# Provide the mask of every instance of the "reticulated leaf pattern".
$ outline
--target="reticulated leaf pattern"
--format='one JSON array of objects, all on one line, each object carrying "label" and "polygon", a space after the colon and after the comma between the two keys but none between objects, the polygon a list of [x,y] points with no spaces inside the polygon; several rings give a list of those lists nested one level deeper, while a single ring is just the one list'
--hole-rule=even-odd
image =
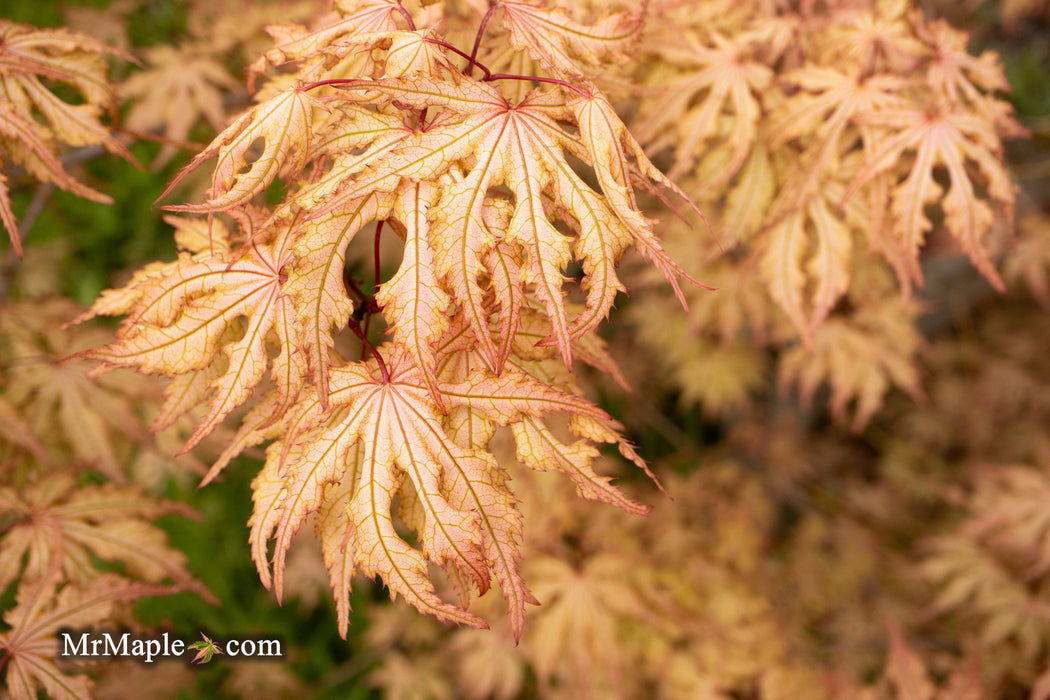
[{"label": "reticulated leaf pattern", "polygon": [[[211,185],[202,202],[165,208],[209,217],[204,228],[177,220],[182,250],[177,261],[140,270],[124,289],[106,292],[90,313],[127,315],[114,343],[85,353],[109,368],[130,367],[172,378],[159,424],[169,423],[200,401],[211,407],[185,446],[189,449],[241,406],[249,407],[236,434],[204,479],[210,482],[242,450],[272,440],[254,483],[251,552],[263,582],[282,595],[290,539],[311,516],[322,542],[343,635],[348,624],[350,579],[354,571],[381,578],[394,595],[438,619],[483,628],[485,620],[441,598],[427,568],[433,563],[481,595],[495,584],[504,596],[514,636],[520,636],[527,604],[536,603],[521,575],[522,518],[506,472],[488,448],[496,428],[507,427],[517,441],[519,457],[532,468],[565,472],[582,495],[639,514],[648,512],[593,469],[600,443],[616,445],[623,455],[649,472],[610,416],[582,397],[572,369],[578,359],[624,381],[594,333],[624,290],[616,264],[632,246],[662,271],[684,303],[677,278],[685,275],[663,250],[635,197],[635,188],[681,192],[651,164],[601,91],[588,78],[603,62],[620,60],[640,25],[641,12],[616,14],[590,26],[535,2],[503,2],[490,16],[549,76],[497,74],[445,41],[435,12],[410,13],[397,2],[340,3],[341,19],[316,29],[269,28],[278,45],[252,67],[256,81],[274,65],[296,73],[265,83],[256,104],[235,120],[178,175],[166,195],[196,169],[215,158]],[[382,250],[395,235],[403,250],[395,271],[388,274]],[[280,204],[258,206],[277,181],[287,188]],[[556,418],[574,436],[569,441],[547,421]],[[404,526],[416,532],[414,544],[399,534]],[[387,332],[381,340],[373,331],[380,318]],[[566,299],[577,285],[583,303]]]}]

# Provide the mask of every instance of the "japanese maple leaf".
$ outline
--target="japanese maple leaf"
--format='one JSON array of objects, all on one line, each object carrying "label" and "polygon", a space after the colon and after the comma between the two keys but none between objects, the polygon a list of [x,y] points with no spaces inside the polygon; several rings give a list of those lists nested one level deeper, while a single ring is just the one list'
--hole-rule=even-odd
[{"label": "japanese maple leaf", "polygon": [[206,635],[202,633],[203,641],[199,641],[192,644],[188,645],[188,649],[196,649],[197,652],[193,660],[194,663],[202,664],[210,662],[215,654],[224,654],[222,648]]},{"label": "japanese maple leaf", "polygon": [[[217,156],[217,162],[212,179],[211,198],[202,204],[170,205],[165,209],[198,213],[222,211],[247,202],[271,183],[286,160],[294,153],[296,159],[291,165],[293,172],[301,169],[309,152],[312,135],[312,110],[324,107],[304,89],[294,88],[279,93],[249,110],[223,131],[212,143],[185,166],[158,199],[162,199],[176,187],[186,176],[204,162]],[[255,160],[249,163],[250,149],[260,138],[264,142],[262,151]]]},{"label": "japanese maple leaf", "polygon": [[[396,348],[379,365],[378,360],[331,369],[331,411],[305,408],[318,417],[302,421],[311,428],[296,442],[270,448],[267,463],[255,484],[256,506],[252,521],[253,554],[265,585],[271,583],[266,541],[276,539],[273,581],[279,595],[282,587],[284,558],[292,536],[309,513],[321,509],[326,557],[334,579],[348,577],[356,567],[370,576],[380,575],[393,593],[400,593],[414,606],[443,620],[484,627],[484,621],[438,598],[426,573],[427,560],[459,570],[483,592],[494,576],[506,598],[515,630],[520,633],[526,603],[532,600],[518,572],[518,545],[522,525],[512,495],[503,482],[494,458],[481,446],[454,441],[421,373],[405,352]],[[608,416],[578,397],[557,390],[521,372],[507,370],[500,376],[479,368],[457,384],[442,383],[439,390],[451,406],[467,408],[503,425],[554,411],[597,420]],[[394,529],[390,506],[408,478],[417,497],[423,514],[419,535],[421,551],[409,546]],[[345,499],[345,505],[333,510],[331,499]],[[349,589],[344,579],[336,591]]]},{"label": "japanese maple leaf", "polygon": [[[43,116],[54,135],[63,142],[75,146],[97,144],[134,162],[129,151],[97,121],[102,108],[112,110],[116,107],[115,90],[108,80],[104,55],[112,54],[131,60],[129,56],[89,37],[71,33],[61,29],[41,30],[0,19],[0,64],[5,91],[9,99],[22,110],[35,109]],[[71,104],[62,100],[44,86],[41,79],[66,83],[75,88],[85,100],[85,104]]]},{"label": "japanese maple leaf", "polygon": [[121,451],[127,443],[147,444],[147,432],[135,408],[154,390],[129,375],[112,375],[100,381],[93,381],[86,375],[92,363],[78,358],[61,358],[60,353],[98,344],[112,337],[111,332],[98,328],[65,329],[60,325],[75,316],[80,309],[70,301],[56,298],[46,301],[7,302],[0,311],[0,351],[7,362],[16,362],[19,369],[4,381],[4,399],[19,411],[20,416],[35,434],[52,436],[41,445],[48,454],[57,455],[56,448],[66,446],[69,450],[61,454],[64,461],[96,469],[118,483],[127,479]]},{"label": "japanese maple leaf", "polygon": [[333,329],[345,327],[355,308],[345,289],[343,279],[346,248],[352,238],[368,223],[386,218],[392,208],[392,198],[384,194],[367,194],[348,203],[335,213],[303,222],[297,234],[292,253],[297,260],[287,268],[287,293],[297,300],[296,307],[300,313],[303,337],[302,350],[322,402],[328,402],[329,352],[333,345]]},{"label": "japanese maple leaf", "polygon": [[131,75],[122,85],[122,95],[133,102],[127,118],[127,126],[144,132],[163,125],[166,142],[152,162],[152,167],[158,167],[168,162],[177,151],[178,143],[186,141],[194,125],[203,117],[216,132],[222,131],[225,121],[223,94],[239,90],[240,86],[217,59],[210,55],[206,46],[175,48],[171,46],[160,45],[146,50],[147,69]]},{"label": "japanese maple leaf", "polygon": [[[402,144],[415,135],[415,130],[407,125],[404,115],[400,113],[390,114],[371,110],[364,106],[353,104],[337,104],[334,109],[340,118],[331,122],[319,133],[310,158],[323,158],[329,163],[324,176],[318,182],[307,185],[294,195],[294,204],[308,210],[321,209],[336,210],[327,204],[329,199],[339,191],[339,186],[347,179],[399,148]],[[361,196],[359,191],[355,196],[343,198],[352,200]]]},{"label": "japanese maple leaf", "polygon": [[973,658],[969,664],[957,668],[945,682],[943,686],[938,687],[933,681],[926,663],[920,654],[910,646],[896,623],[890,623],[888,627],[889,637],[889,649],[883,674],[896,691],[897,697],[908,700],[978,700],[987,695],[980,664]]},{"label": "japanese maple leaf", "polygon": [[[117,367],[132,367],[148,372],[175,376],[210,368],[222,350],[228,362],[224,370],[216,372],[210,386],[214,394],[209,412],[185,445],[188,450],[213,429],[228,413],[246,400],[268,366],[281,394],[290,399],[299,390],[305,371],[305,359],[295,350],[299,344],[299,312],[284,287],[292,257],[290,236],[282,236],[275,242],[261,247],[253,244],[228,255],[183,256],[160,277],[141,280],[140,295],[115,343],[85,353],[90,357],[104,361],[95,374]],[[272,330],[280,343],[281,353],[271,362],[265,349]],[[240,317],[247,317],[241,338],[230,335],[240,327]]]},{"label": "japanese maple leaf", "polygon": [[40,440],[30,425],[21,415],[20,411],[5,398],[0,395],[0,444],[7,443],[27,452],[33,455],[37,462],[43,465],[49,464],[50,460]]},{"label": "japanese maple leaf", "polygon": [[593,664],[609,673],[614,680],[624,671],[623,648],[616,642],[625,620],[645,621],[651,614],[632,580],[636,575],[638,564],[621,553],[603,553],[587,559],[580,569],[550,556],[540,556],[528,562],[529,577],[537,579],[537,594],[543,605],[537,613],[527,641],[540,686],[548,686],[559,667],[571,669],[577,688],[586,685],[586,679],[594,681],[587,669]]},{"label": "japanese maple leaf", "polygon": [[969,35],[956,29],[942,19],[919,23],[916,28],[917,33],[929,46],[934,54],[926,69],[926,82],[936,93],[944,95],[954,103],[967,105],[979,115],[994,121],[1001,128],[1012,137],[1024,137],[1028,132],[1010,116],[1005,104],[994,97],[994,93],[1011,93],[1011,88],[998,53],[988,50],[984,51],[978,56],[971,55],[967,49]]},{"label": "japanese maple leaf", "polygon": [[848,404],[856,399],[856,412],[851,426],[854,431],[862,430],[882,404],[885,395],[891,386],[902,388],[914,397],[921,397],[920,375],[912,358],[922,344],[914,323],[917,310],[914,303],[895,296],[876,296],[857,303],[860,308],[849,318],[833,318],[822,324],[814,333],[810,347],[797,346],[789,351],[781,361],[780,382],[782,387],[797,381],[803,403],[809,404],[821,382],[826,381],[831,385],[831,411],[836,420],[844,419]]},{"label": "japanese maple leaf", "polygon": [[889,72],[905,75],[914,70],[921,60],[928,55],[929,49],[914,36],[923,23],[920,15],[917,23],[911,3],[904,0],[894,0],[873,6],[844,9],[827,28],[822,37],[822,45],[826,56],[833,56],[838,63],[858,69],[868,74]]},{"label": "japanese maple leaf", "polygon": [[604,15],[601,20],[589,26],[574,21],[564,9],[545,6],[541,3],[518,0],[500,0],[497,5],[503,12],[503,25],[509,32],[512,45],[517,49],[527,51],[530,56],[553,75],[560,78],[572,78],[583,74],[584,69],[593,70],[625,59],[625,51],[636,37],[641,25],[647,3],[643,1],[635,12],[621,12]]},{"label": "japanese maple leaf", "polygon": [[[552,342],[556,343],[567,365],[571,363],[571,339],[593,329],[608,313],[616,293],[623,288],[613,269],[622,252],[633,242],[671,278],[680,272],[661,250],[648,222],[638,211],[632,188],[639,177],[670,184],[649,162],[603,98],[591,96],[574,101],[571,111],[557,92],[533,91],[518,105],[511,105],[494,85],[463,79],[455,82],[420,76],[411,80],[393,79],[354,82],[346,99],[371,100],[377,92],[399,106],[419,109],[440,108],[454,115],[402,141],[382,159],[353,175],[342,174],[339,185],[317,184],[336,193],[315,215],[335,210],[370,191],[395,191],[402,179],[435,179],[461,162],[470,164],[468,172],[445,187],[431,211],[429,237],[437,272],[454,299],[461,304],[488,360],[497,369],[503,361],[491,337],[481,279],[491,274],[484,261],[500,240],[519,246],[524,261],[517,273],[523,284],[531,285],[553,322]],[[587,312],[569,324],[563,302],[564,269],[575,257],[583,263],[588,300]],[[507,186],[514,198],[504,230],[493,230],[487,195],[498,186]],[[593,165],[604,193],[595,192],[573,170],[565,154],[578,157]],[[579,120],[582,135],[575,137],[560,126],[559,120]],[[574,241],[555,226],[556,219],[578,233]]]},{"label": "japanese maple leaf", "polygon": [[[979,175],[978,184],[1005,215],[1012,229],[1014,208],[1014,187],[1002,162],[1002,145],[992,122],[951,105],[941,105],[933,108],[905,107],[880,110],[855,117],[859,122],[881,128],[887,132],[856,173],[843,196],[844,201],[879,174],[907,169],[907,175],[892,192],[893,234],[907,255],[906,264],[913,279],[920,282],[919,250],[932,224],[925,212],[926,205],[940,201],[945,215],[945,227],[956,239],[977,268],[993,286],[1001,290],[1005,287],[983,242],[993,224],[993,210],[985,198],[979,195],[972,178]],[[934,171],[942,165],[950,178],[947,192],[935,181]]]},{"label": "japanese maple leaf", "polygon": [[[484,207],[487,190],[505,184],[514,191],[516,206],[504,236],[523,244],[529,261],[527,274],[554,319],[560,349],[568,353],[568,325],[561,306],[562,269],[572,260],[571,241],[554,227],[546,214],[543,194],[549,187],[555,167],[540,141],[555,139],[553,152],[567,136],[554,119],[564,111],[557,96],[534,92],[525,103],[512,107],[494,86],[466,80],[458,84],[421,76],[411,81],[390,79],[362,85],[400,103],[422,109],[439,106],[455,112],[462,117],[419,133],[364,177],[358,177],[327,206],[370,189],[395,189],[401,178],[420,179],[445,172],[458,161],[478,156],[468,176],[446,189],[436,206],[430,234],[432,248],[436,251],[435,266],[461,304],[488,358],[498,366],[497,352],[491,338],[480,278],[486,272],[482,260],[495,243],[495,235],[485,224]],[[565,165],[565,176],[578,180],[559,152],[557,156]]]},{"label": "japanese maple leaf", "polygon": [[451,299],[440,285],[435,272],[435,251],[431,248],[427,237],[429,211],[436,197],[435,189],[426,182],[407,185],[394,208],[393,215],[404,226],[405,238],[403,258],[397,273],[387,282],[383,284],[376,296],[376,301],[382,306],[384,316],[392,327],[394,342],[404,347],[421,370],[435,400],[441,403],[440,394],[436,387],[436,364],[435,342],[450,327],[447,312]]},{"label": "japanese maple leaf", "polygon": [[[778,223],[789,213],[797,210],[816,194],[829,173],[836,173],[840,168],[840,160],[856,139],[855,125],[857,116],[879,110],[901,108],[909,104],[899,93],[910,84],[908,80],[900,76],[884,74],[867,76],[855,69],[849,70],[827,67],[810,66],[789,72],[782,78],[788,83],[801,89],[781,106],[767,134],[769,145],[774,151],[793,139],[813,140],[803,148],[799,165],[793,164],[767,217],[771,224]],[[859,135],[867,153],[880,138],[869,126],[861,126]]]},{"label": "japanese maple leaf", "polygon": [[836,204],[844,188],[840,182],[826,181],[823,190],[813,194],[797,209],[764,231],[766,250],[761,259],[761,271],[766,280],[770,296],[786,313],[799,332],[809,339],[849,288],[851,255],[854,237],[863,224],[863,217],[854,201],[841,211]]},{"label": "japanese maple leaf", "polygon": [[[116,113],[117,103],[115,91],[107,77],[108,68],[102,55],[114,54],[128,59],[132,58],[89,37],[59,29],[42,30],[0,19],[0,92],[4,97],[0,102],[0,143],[12,161],[23,166],[34,177],[94,201],[110,203],[110,198],[75,180],[63,167],[57,156],[57,141],[72,146],[100,145],[110,152],[135,162],[130,152],[98,121],[102,110]],[[6,228],[14,249],[21,255],[21,245],[4,175],[0,175],[0,222]],[[60,99],[43,81],[66,84],[79,94],[82,103],[76,104]]]},{"label": "japanese maple leaf", "polygon": [[54,575],[44,579],[23,578],[15,596],[16,606],[4,613],[4,621],[12,628],[0,634],[0,647],[3,651],[0,666],[6,665],[7,688],[13,698],[29,700],[37,697],[41,689],[53,700],[86,700],[91,697],[91,680],[85,675],[68,676],[57,667],[59,651],[58,631],[62,628],[81,628],[98,625],[111,619],[117,606],[143,597],[170,594],[177,591],[169,587],[130,582],[112,574],[105,574],[84,587],[68,584],[59,591]]},{"label": "japanese maple leaf", "polygon": [[267,65],[280,65],[288,62],[299,61],[317,56],[345,37],[351,37],[357,34],[388,32],[399,29],[395,19],[403,10],[399,0],[356,0],[340,4],[341,16],[331,22],[312,30],[299,26],[270,26],[266,28],[276,44],[249,68],[249,83],[265,72]]},{"label": "japanese maple leaf", "polygon": [[[633,243],[642,255],[661,271],[684,309],[688,308],[685,298],[676,280],[680,277],[701,288],[711,289],[688,275],[665,253],[653,231],[653,222],[642,214],[635,195],[635,186],[651,190],[657,185],[675,193],[703,217],[686,194],[649,161],[639,143],[630,133],[607,98],[598,91],[572,99],[571,105],[579,126],[580,137],[585,149],[574,154],[592,166],[606,201],[624,226]],[[609,257],[610,251],[606,249],[604,257]]]},{"label": "japanese maple leaf", "polygon": [[[346,38],[318,50],[318,55],[324,58],[323,66],[335,64],[357,54],[365,64],[354,74],[366,76],[406,77],[416,74],[440,75],[444,71],[456,71],[447,55],[443,43],[432,29],[413,31],[386,31],[368,32],[358,31]],[[305,80],[311,73],[301,68],[299,75]]]},{"label": "japanese maple leaf", "polygon": [[[757,136],[757,123],[762,112],[759,97],[771,85],[772,69],[748,56],[753,47],[713,34],[707,47],[697,36],[674,35],[657,50],[660,57],[681,67],[674,79],[664,84],[667,96],[645,110],[646,117],[638,126],[638,139],[656,149],[674,145],[675,162],[668,176],[674,178],[685,173],[702,152],[701,146],[710,140],[727,140],[730,151],[728,159],[711,183],[703,182],[706,188],[715,189],[727,182],[743,165]],[[725,116],[732,116],[732,132],[723,137],[720,122]]]},{"label": "japanese maple leaf", "polygon": [[204,588],[193,580],[186,568],[184,555],[168,546],[166,535],[149,521],[164,514],[196,515],[183,504],[161,502],[142,494],[138,489],[111,485],[78,487],[70,475],[58,475],[46,478],[19,493],[11,488],[0,489],[0,511],[10,523],[0,544],[0,589],[5,588],[22,570],[22,559],[26,557],[24,577],[39,578],[52,568],[62,571],[69,581],[84,582],[97,576],[99,571],[89,563],[92,556],[122,563],[128,574],[148,582],[160,582],[168,577],[188,590],[192,589],[211,597]]}]

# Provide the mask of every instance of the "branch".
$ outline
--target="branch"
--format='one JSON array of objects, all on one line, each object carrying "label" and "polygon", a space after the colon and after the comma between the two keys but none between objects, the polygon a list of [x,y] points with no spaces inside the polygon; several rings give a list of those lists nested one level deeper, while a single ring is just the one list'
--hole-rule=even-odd
[{"label": "branch", "polygon": [[[54,189],[54,184],[42,182],[37,185],[33,198],[24,213],[17,234],[23,244],[44,208]],[[7,257],[0,271],[0,304],[6,299],[14,280],[15,274],[21,260],[13,248],[8,253]]]}]

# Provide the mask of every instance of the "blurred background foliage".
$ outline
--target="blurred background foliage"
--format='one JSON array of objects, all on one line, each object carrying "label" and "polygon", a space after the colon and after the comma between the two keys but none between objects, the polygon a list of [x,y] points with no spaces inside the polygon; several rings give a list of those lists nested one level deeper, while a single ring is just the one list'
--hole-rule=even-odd
[{"label": "blurred background foliage", "polygon": [[[631,317],[633,297],[620,302],[607,331],[614,356],[623,362],[637,393],[628,394],[592,375],[590,393],[623,422],[674,498],[642,520],[572,497],[566,484],[523,472],[514,475],[527,509],[526,577],[547,594],[542,617],[529,621],[521,648],[506,644],[505,631],[450,630],[388,601],[383,587],[365,583],[354,594],[349,638],[339,639],[325,574],[305,541],[282,607],[260,584],[246,545],[251,481],[259,461],[244,457],[218,482],[198,491],[192,470],[165,467],[150,478],[153,495],[189,504],[201,517],[163,516],[158,522],[193,574],[222,602],[217,607],[190,593],[139,602],[138,619],[189,640],[204,632],[219,640],[252,636],[282,639],[286,655],[282,663],[220,660],[198,669],[172,663],[165,671],[117,666],[96,672],[101,697],[145,697],[143,688],[173,690],[173,697],[459,698],[569,697],[795,698],[808,697],[914,697],[959,697],[1046,698],[1050,644],[1050,554],[1032,555],[1032,541],[1050,543],[1050,439],[1050,375],[1046,277],[1033,266],[1018,265],[1007,295],[994,294],[968,268],[944,287],[928,286],[922,394],[889,393],[884,409],[863,430],[851,432],[829,412],[826,387],[807,407],[760,372],[727,419],[667,376],[676,358],[652,357]],[[118,202],[108,207],[54,190],[26,238],[26,259],[15,272],[8,303],[43,294],[58,294],[85,305],[147,262],[174,258],[173,235],[152,202],[193,153],[184,149],[158,168],[143,170],[110,155],[85,158],[77,175]],[[1007,144],[1020,193],[1025,256],[1050,259],[1050,23],[1046,3],[924,1],[920,6],[971,33],[970,52],[999,51],[1014,92],[1008,98],[1032,138]],[[129,52],[196,41],[193,15],[205,4],[173,0],[5,1],[0,15],[15,22],[100,32],[108,21]],[[272,3],[242,17],[262,47],[265,18],[302,21],[307,3]],[[214,56],[242,85],[248,40],[219,49]],[[37,190],[17,180],[12,183],[13,209],[21,221]],[[130,148],[139,163],[153,163],[163,146],[140,138]],[[628,490],[647,503],[664,498],[635,476],[623,474]],[[243,87],[223,96],[227,115],[249,103]],[[187,140],[207,144],[215,129],[199,118]],[[117,60],[112,71],[117,80],[140,69]],[[960,287],[977,290],[947,312]],[[13,587],[0,598],[0,609],[14,605]],[[973,663],[981,664],[978,681],[967,675]],[[922,681],[899,680],[906,667]],[[888,620],[904,620],[904,636]]]}]

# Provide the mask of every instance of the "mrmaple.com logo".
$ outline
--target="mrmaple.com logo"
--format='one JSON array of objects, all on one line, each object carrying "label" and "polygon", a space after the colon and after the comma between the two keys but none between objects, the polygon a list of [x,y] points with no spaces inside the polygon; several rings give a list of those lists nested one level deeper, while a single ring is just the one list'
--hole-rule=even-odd
[{"label": "mrmaple.com logo", "polygon": [[189,650],[195,650],[196,654],[192,661],[196,663],[207,663],[217,654],[231,657],[268,657],[279,658],[283,656],[280,640],[270,639],[257,640],[249,639],[227,641],[224,647],[202,633],[203,640],[188,645],[182,639],[171,639],[168,631],[159,636],[142,637],[133,635],[129,632],[118,633],[107,631],[70,631],[59,634],[59,657],[80,659],[115,658],[132,659],[150,663],[158,659],[179,658]]}]

